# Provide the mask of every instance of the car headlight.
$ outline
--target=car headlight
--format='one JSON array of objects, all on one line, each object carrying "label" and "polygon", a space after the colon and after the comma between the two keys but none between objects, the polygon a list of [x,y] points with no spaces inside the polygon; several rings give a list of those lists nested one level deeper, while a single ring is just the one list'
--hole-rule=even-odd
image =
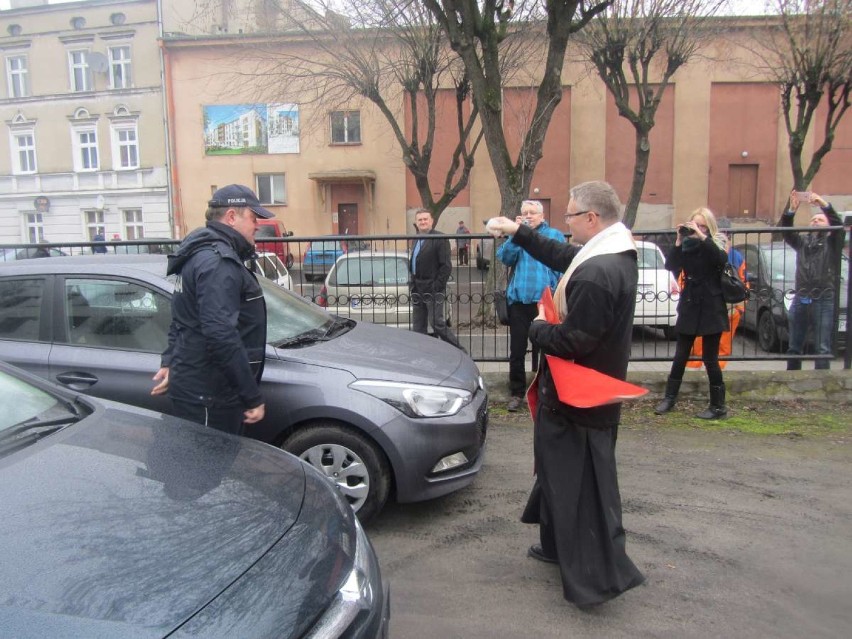
[{"label": "car headlight", "polygon": [[353,567],[328,609],[306,635],[306,639],[332,639],[342,636],[361,612],[370,610],[373,606],[374,594],[371,583],[373,568],[370,560],[368,539],[357,518],[353,518],[356,526],[356,546]]},{"label": "car headlight", "polygon": [[393,406],[410,417],[441,417],[454,415],[472,400],[472,394],[467,390],[438,386],[400,383],[375,380],[360,380],[349,384],[351,388],[367,393]]}]

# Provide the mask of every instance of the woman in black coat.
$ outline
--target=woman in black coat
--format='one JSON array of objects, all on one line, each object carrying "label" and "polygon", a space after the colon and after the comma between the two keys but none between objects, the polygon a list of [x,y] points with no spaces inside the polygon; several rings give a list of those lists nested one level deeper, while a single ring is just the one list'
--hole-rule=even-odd
[{"label": "woman in black coat", "polygon": [[683,286],[678,304],[678,317],[675,329],[677,334],[676,350],[666,387],[664,400],[654,409],[656,414],[664,414],[674,408],[686,365],[696,336],[702,336],[703,344],[702,359],[708,375],[710,400],[709,407],[696,416],[703,419],[719,419],[727,414],[724,382],[718,358],[721,333],[729,328],[728,310],[722,294],[720,276],[727,259],[725,237],[719,233],[715,217],[709,209],[699,207],[686,223],[678,227],[676,243],[667,257],[665,267],[677,276],[682,273]]}]

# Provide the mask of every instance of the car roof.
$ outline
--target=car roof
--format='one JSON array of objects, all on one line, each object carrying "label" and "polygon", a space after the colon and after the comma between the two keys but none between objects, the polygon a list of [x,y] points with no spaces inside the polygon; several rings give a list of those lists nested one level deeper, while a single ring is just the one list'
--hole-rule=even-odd
[{"label": "car roof", "polygon": [[400,251],[351,251],[341,256],[338,260],[340,261],[357,257],[396,257],[408,259],[409,257],[408,253]]},{"label": "car roof", "polygon": [[166,276],[167,256],[160,254],[134,254],[106,254],[71,256],[59,256],[46,259],[35,259],[23,260],[5,263],[0,262],[0,275],[12,273],[42,274],[61,273],[92,272],[95,266],[100,273],[118,272],[122,269],[142,270],[162,277]]}]

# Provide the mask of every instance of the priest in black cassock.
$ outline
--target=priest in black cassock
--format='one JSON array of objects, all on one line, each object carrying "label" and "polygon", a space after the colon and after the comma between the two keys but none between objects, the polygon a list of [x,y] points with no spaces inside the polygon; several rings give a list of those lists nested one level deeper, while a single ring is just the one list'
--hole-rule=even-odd
[{"label": "priest in black cassock", "polygon": [[[615,447],[620,416],[619,402],[582,409],[560,402],[546,358],[542,357],[535,383],[538,395],[534,430],[535,482],[521,521],[539,525],[540,543],[529,547],[529,557],[559,565],[565,598],[582,609],[598,605],[642,583],[645,579],[627,555],[616,466]],[[564,272],[553,298],[559,322],[547,323],[542,310],[531,326],[529,337],[542,353],[570,360],[621,380],[626,379],[638,278],[637,253],[631,232],[621,223],[622,207],[616,192],[606,182],[587,182],[572,188],[565,218],[573,241],[569,245],[542,238],[505,217],[489,221],[489,230],[514,236],[512,240],[548,267]]]}]

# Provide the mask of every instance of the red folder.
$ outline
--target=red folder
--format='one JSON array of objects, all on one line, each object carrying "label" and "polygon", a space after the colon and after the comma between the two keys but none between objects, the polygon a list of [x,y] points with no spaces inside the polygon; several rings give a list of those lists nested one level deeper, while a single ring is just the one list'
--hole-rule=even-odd
[{"label": "red folder", "polygon": [[[559,400],[564,403],[579,408],[590,408],[637,398],[647,393],[647,389],[610,376],[600,372],[553,355],[546,355],[547,360],[554,382]],[[546,288],[540,301],[543,306],[545,317],[549,323],[558,323],[556,311],[550,289]],[[538,387],[539,373],[537,372],[534,380],[527,392],[527,398],[531,413],[534,417],[538,399]]]}]

